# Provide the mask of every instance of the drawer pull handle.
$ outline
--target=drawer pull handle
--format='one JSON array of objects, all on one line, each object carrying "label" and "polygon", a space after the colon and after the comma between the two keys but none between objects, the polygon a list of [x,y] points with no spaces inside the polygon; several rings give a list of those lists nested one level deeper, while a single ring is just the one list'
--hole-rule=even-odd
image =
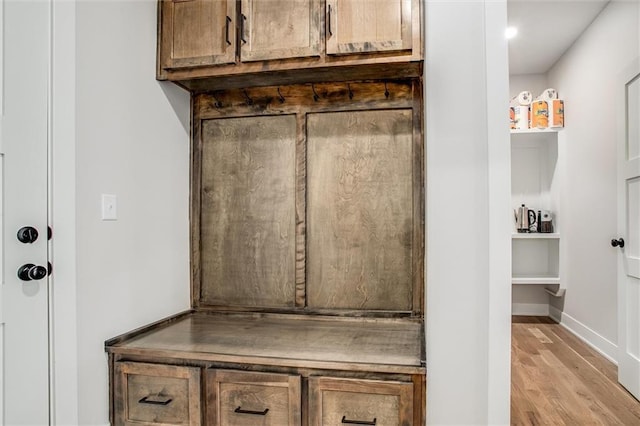
[{"label": "drawer pull handle", "polygon": [[343,416],[341,423],[345,424],[349,424],[368,425],[375,426],[377,422],[377,418],[375,418],[371,421],[367,421],[355,420],[346,419],[346,416]]},{"label": "drawer pull handle", "polygon": [[226,16],[225,34],[225,38],[227,45],[231,45],[232,44],[229,37],[229,33],[230,25],[232,21],[230,17],[228,16]]},{"label": "drawer pull handle", "polygon": [[161,405],[165,406],[171,403],[172,402],[172,398],[159,399],[150,399],[149,400],[150,396],[146,396],[144,397],[137,402],[143,404],[157,405]]},{"label": "drawer pull handle", "polygon": [[268,413],[269,409],[267,408],[262,411],[245,410],[241,409],[241,405],[234,410],[235,413],[242,414],[259,415],[264,416]]},{"label": "drawer pull handle", "polygon": [[241,14],[240,27],[240,39],[244,45],[245,44],[247,43],[247,41],[245,38],[245,22],[247,19],[247,17],[243,14]]}]

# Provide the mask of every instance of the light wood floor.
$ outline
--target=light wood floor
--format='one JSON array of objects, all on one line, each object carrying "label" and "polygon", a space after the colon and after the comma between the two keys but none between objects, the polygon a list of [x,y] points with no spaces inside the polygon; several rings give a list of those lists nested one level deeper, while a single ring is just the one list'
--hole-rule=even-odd
[{"label": "light wood floor", "polygon": [[640,404],[621,386],[617,383],[617,367],[604,358],[562,327],[546,317],[513,317],[512,326],[512,379],[511,424],[516,425],[640,425]]}]

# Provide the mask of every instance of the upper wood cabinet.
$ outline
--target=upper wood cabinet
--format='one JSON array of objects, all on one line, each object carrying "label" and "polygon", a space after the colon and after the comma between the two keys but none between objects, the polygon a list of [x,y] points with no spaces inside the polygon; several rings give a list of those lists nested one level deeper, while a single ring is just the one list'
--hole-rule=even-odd
[{"label": "upper wood cabinet", "polygon": [[160,14],[159,49],[159,66],[164,70],[199,67],[208,65],[227,64],[235,62],[236,41],[235,28],[236,4],[235,0],[161,0]]},{"label": "upper wood cabinet", "polygon": [[157,79],[179,82],[183,87],[193,91],[221,90],[245,87],[329,81],[347,81],[420,77],[422,73],[422,42],[420,0],[159,0],[158,56]]},{"label": "upper wood cabinet", "polygon": [[319,0],[242,0],[240,23],[240,55],[241,61],[253,61],[315,56],[320,55],[320,11],[321,6]]},{"label": "upper wood cabinet", "polygon": [[327,11],[326,48],[327,54],[347,54],[394,51],[411,50],[412,46],[412,0],[327,0],[326,5]]}]

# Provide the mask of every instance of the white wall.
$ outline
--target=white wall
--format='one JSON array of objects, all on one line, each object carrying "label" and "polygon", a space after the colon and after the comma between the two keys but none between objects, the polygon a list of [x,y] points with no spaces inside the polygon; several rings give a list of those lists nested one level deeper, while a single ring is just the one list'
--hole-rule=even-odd
[{"label": "white wall", "polygon": [[[189,304],[188,229],[189,95],[171,84],[155,82],[156,1],[96,1],[76,2],[76,82],[77,303],[78,389],[79,424],[108,424],[108,400],[107,359],[103,346],[106,339],[187,308]],[[110,222],[100,220],[100,197],[102,193],[117,194],[118,221]]]},{"label": "white wall", "polygon": [[[617,338],[616,265],[617,250],[608,244],[616,235],[616,102],[614,83],[619,73],[640,53],[639,38],[639,2],[614,2],[609,4],[581,37],[548,73],[549,86],[557,87],[565,101],[565,128],[561,134],[565,142],[566,168],[564,192],[568,198],[563,215],[563,234],[567,238],[565,272],[567,290],[562,321],[614,358]],[[554,304],[558,310],[563,306]]]},{"label": "white wall", "polygon": [[427,329],[427,423],[436,425],[455,424],[509,424],[510,282],[510,190],[508,116],[505,112],[508,106],[507,46],[503,34],[506,23],[506,2],[426,0],[426,38],[425,57],[427,213],[427,260],[426,265],[427,287],[426,323]]}]

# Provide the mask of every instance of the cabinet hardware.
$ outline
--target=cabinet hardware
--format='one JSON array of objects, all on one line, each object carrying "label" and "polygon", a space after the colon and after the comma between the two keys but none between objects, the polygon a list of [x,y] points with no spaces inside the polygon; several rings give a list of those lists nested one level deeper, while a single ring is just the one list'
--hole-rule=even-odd
[{"label": "cabinet hardware", "polygon": [[230,24],[232,21],[230,17],[228,16],[226,16],[225,35],[225,37],[227,45],[231,45],[232,44],[230,40],[229,35]]},{"label": "cabinet hardware", "polygon": [[247,105],[253,105],[253,100],[248,94],[246,90],[247,89],[243,89],[243,93],[245,98],[245,101]]},{"label": "cabinet hardware", "polygon": [[378,418],[374,418],[372,421],[368,421],[354,420],[346,419],[346,416],[343,416],[341,423],[345,424],[349,424],[368,425],[376,425],[377,419]]},{"label": "cabinet hardware", "polygon": [[247,18],[246,17],[244,14],[241,14],[240,31],[240,39],[245,45],[247,42],[246,38],[245,40],[244,31],[244,24]]},{"label": "cabinet hardware", "polygon": [[282,95],[280,91],[280,89],[278,86],[277,90],[278,96],[280,103],[284,103],[285,102],[285,98]]},{"label": "cabinet hardware", "polygon": [[165,406],[171,403],[172,402],[172,398],[159,399],[150,399],[149,400],[150,396],[146,396],[144,397],[138,401],[138,403],[143,404],[156,405],[160,405]]},{"label": "cabinet hardware", "polygon": [[269,409],[267,408],[262,411],[244,410],[239,405],[234,411],[235,413],[242,414],[259,415],[264,416],[268,413]]},{"label": "cabinet hardware", "polygon": [[314,84],[311,84],[312,89],[313,93],[313,98],[316,103],[319,99],[319,96],[315,89],[315,88]]},{"label": "cabinet hardware", "polygon": [[328,8],[327,15],[327,26],[328,32],[330,36],[333,36],[331,24],[332,9],[330,4],[326,7]]},{"label": "cabinet hardware", "polygon": [[387,86],[387,82],[385,80],[384,84],[385,90],[384,94],[386,99],[388,99],[390,95],[390,91],[389,93]]},{"label": "cabinet hardware", "polygon": [[349,83],[347,83],[349,99],[353,99],[354,95],[352,91]]},{"label": "cabinet hardware", "polygon": [[216,108],[222,108],[223,106],[222,102],[212,93],[211,95],[213,98],[215,102],[214,105]]}]

